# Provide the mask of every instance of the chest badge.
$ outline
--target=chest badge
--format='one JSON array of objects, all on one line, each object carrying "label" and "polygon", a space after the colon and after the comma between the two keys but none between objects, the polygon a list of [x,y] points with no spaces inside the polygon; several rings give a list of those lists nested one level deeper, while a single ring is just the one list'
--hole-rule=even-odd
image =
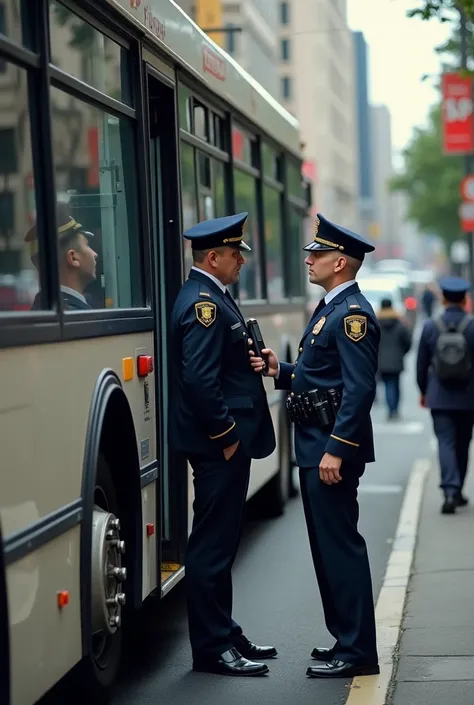
[{"label": "chest badge", "polygon": [[350,338],[352,341],[357,342],[364,338],[367,332],[367,317],[360,315],[352,315],[344,318],[344,328],[346,336]]},{"label": "chest badge", "polygon": [[195,308],[196,316],[197,320],[206,328],[212,325],[216,319],[216,304],[209,302],[200,302],[195,304]]},{"label": "chest badge", "polygon": [[318,335],[322,329],[325,324],[326,320],[326,317],[322,317],[315,325],[313,328],[312,332],[314,335]]}]

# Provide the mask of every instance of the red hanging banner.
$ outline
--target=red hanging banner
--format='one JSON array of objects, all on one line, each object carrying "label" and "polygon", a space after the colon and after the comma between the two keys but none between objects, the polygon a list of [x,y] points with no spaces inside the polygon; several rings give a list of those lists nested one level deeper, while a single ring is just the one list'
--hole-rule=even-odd
[{"label": "red hanging banner", "polygon": [[448,155],[460,155],[474,152],[474,122],[473,118],[472,81],[471,77],[462,76],[458,73],[445,73],[442,77],[442,118],[443,140],[443,152]]}]

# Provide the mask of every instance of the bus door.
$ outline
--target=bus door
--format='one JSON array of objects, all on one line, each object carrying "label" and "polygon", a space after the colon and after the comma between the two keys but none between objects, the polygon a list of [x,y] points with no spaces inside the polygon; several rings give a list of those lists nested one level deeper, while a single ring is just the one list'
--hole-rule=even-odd
[{"label": "bus door", "polygon": [[161,567],[161,587],[164,594],[183,573],[184,550],[187,539],[187,466],[184,460],[174,456],[168,444],[168,401],[173,392],[173,382],[169,362],[168,322],[173,304],[182,282],[182,246],[181,242],[178,155],[178,140],[175,103],[175,88],[172,82],[164,78],[149,65],[147,69],[151,200],[151,230],[153,238],[154,301],[156,316],[156,334],[155,345],[157,366],[156,383],[158,438],[159,475],[157,504],[161,512],[160,522],[161,529],[158,562]]}]

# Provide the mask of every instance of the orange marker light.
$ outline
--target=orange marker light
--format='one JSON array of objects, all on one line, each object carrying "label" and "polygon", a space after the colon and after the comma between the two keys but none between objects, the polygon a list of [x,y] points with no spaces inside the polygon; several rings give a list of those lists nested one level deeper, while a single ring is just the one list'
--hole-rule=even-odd
[{"label": "orange marker light", "polygon": [[129,381],[133,379],[134,373],[134,362],[132,357],[122,358],[122,362],[123,380],[125,381]]},{"label": "orange marker light", "polygon": [[146,531],[147,537],[151,537],[155,532],[155,528],[153,523],[147,523],[146,526]]},{"label": "orange marker light", "polygon": [[58,607],[62,608],[68,605],[69,601],[69,592],[67,591],[61,591],[57,593],[57,597]]}]

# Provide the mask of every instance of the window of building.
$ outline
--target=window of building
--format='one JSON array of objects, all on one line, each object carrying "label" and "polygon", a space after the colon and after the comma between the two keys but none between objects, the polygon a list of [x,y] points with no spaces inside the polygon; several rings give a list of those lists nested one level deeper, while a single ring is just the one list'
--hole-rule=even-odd
[{"label": "window of building", "polygon": [[[5,4],[4,2],[0,2],[0,34],[7,36],[6,17]],[[5,73],[6,67],[6,61],[0,55],[0,74]]]},{"label": "window of building", "polygon": [[258,163],[258,156],[257,143],[255,138],[247,133],[241,128],[234,124],[232,128],[232,146],[233,158],[238,161],[245,163],[251,166],[257,167]]},{"label": "window of building", "polygon": [[282,98],[286,100],[290,100],[291,98],[291,78],[286,76],[281,78],[281,88]]},{"label": "window of building", "polygon": [[115,99],[131,105],[132,97],[130,74],[128,67],[128,51],[76,15],[60,3],[54,0],[50,4],[50,26],[51,62],[67,73],[90,85],[105,94]]},{"label": "window of building", "polygon": [[57,202],[66,203],[72,218],[82,226],[78,233],[84,235],[74,242],[79,252],[76,258],[79,264],[72,266],[70,251],[61,251],[61,233],[59,232],[60,285],[81,292],[89,305],[95,308],[129,308],[143,305],[139,248],[135,156],[133,126],[128,118],[114,116],[58,89],[51,88],[53,151]]},{"label": "window of building", "polygon": [[243,301],[261,299],[263,296],[261,274],[261,253],[259,247],[257,208],[257,186],[256,179],[238,169],[234,169],[234,181],[235,203],[237,212],[247,211],[249,215],[245,228],[244,239],[253,251],[245,254],[247,261],[240,273],[239,286],[239,300]]},{"label": "window of building", "polygon": [[38,235],[35,225],[36,215],[36,203],[34,183],[30,116],[28,96],[29,90],[28,82],[32,80],[25,70],[5,61],[6,70],[16,79],[8,91],[8,109],[3,114],[0,136],[0,311],[17,311],[43,308],[46,304],[41,294],[41,284]]},{"label": "window of building", "polygon": [[262,154],[263,172],[265,177],[269,177],[275,181],[282,181],[281,167],[282,163],[280,154],[268,144],[264,143],[262,145]]},{"label": "window of building", "polygon": [[290,40],[285,38],[286,39],[281,39],[280,52],[282,61],[289,61],[291,57],[290,56]]},{"label": "window of building", "polygon": [[288,25],[290,21],[290,12],[289,3],[287,2],[281,2],[280,5],[280,19],[281,25]]},{"label": "window of building", "polygon": [[267,295],[270,302],[276,302],[281,301],[284,297],[285,286],[284,285],[283,264],[284,258],[282,242],[282,231],[281,194],[270,186],[264,185],[263,189],[264,203],[264,228],[266,263]]},{"label": "window of building", "polygon": [[190,91],[186,87],[179,83],[178,90],[178,100],[179,122],[180,127],[190,133],[192,132],[192,122],[191,118],[192,104],[192,97]]}]

